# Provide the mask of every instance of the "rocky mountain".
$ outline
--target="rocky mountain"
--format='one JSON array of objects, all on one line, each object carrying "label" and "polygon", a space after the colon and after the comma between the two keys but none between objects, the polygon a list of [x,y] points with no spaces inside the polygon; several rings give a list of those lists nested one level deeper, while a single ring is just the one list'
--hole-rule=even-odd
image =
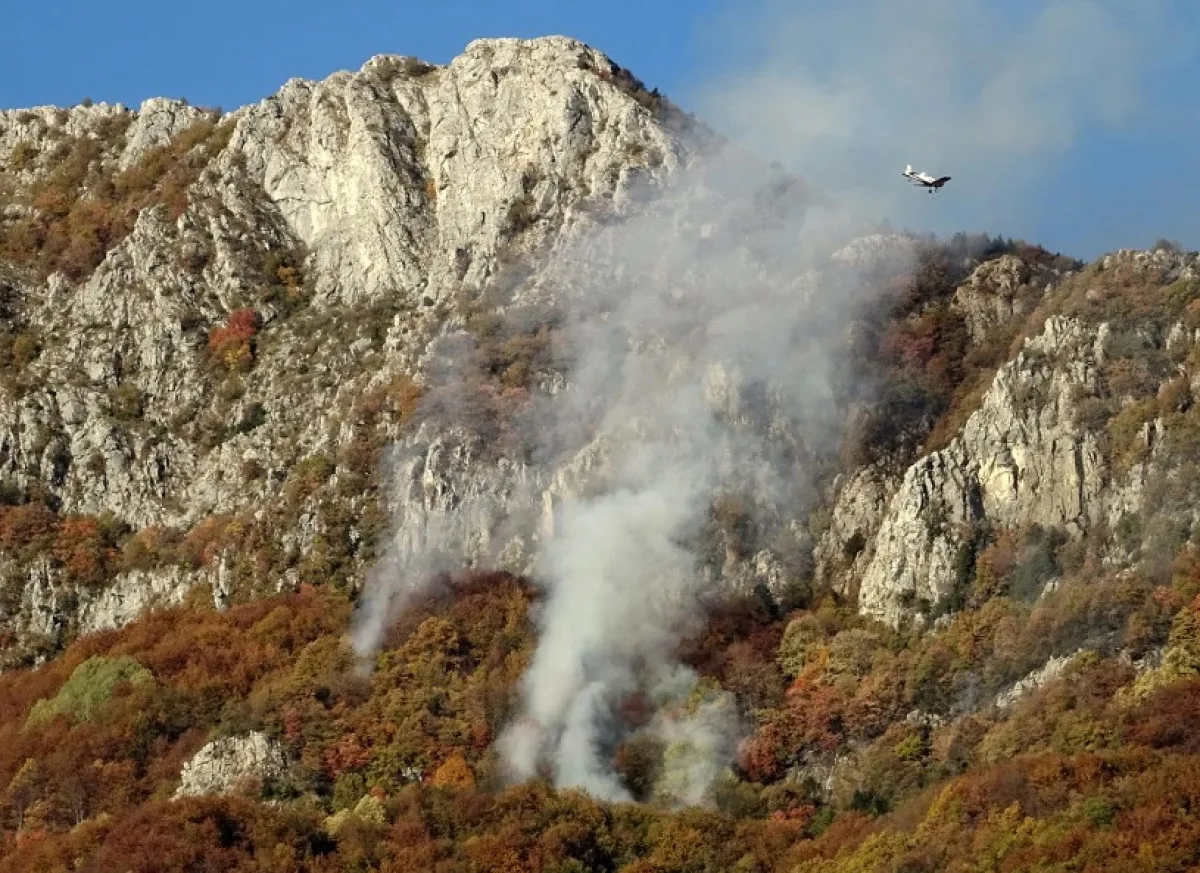
[{"label": "rocky mountain", "polygon": [[[210,586],[219,601],[238,588],[274,589],[294,581],[296,556],[321,549],[353,585],[367,560],[357,557],[372,533],[377,451],[397,436],[396,425],[412,411],[432,338],[463,328],[470,299],[498,283],[506,265],[533,251],[552,259],[554,249],[626,209],[638,181],[664,177],[688,158],[670,125],[685,124],[627,73],[590,48],[568,40],[476,42],[449,67],[435,68],[410,58],[374,57],[360,71],[319,82],[291,81],[264,102],[227,114],[175,102],[148,100],[137,112],[107,105],[5,112],[0,116],[0,154],[4,155],[7,368],[2,471],[15,496],[38,493],[60,519],[79,518],[97,544],[87,562],[104,564],[76,581],[67,561],[19,561],[5,575],[6,620],[21,640],[64,640],[64,635],[128,621],[153,592],[158,602],[178,602],[196,583]],[[427,443],[404,498],[420,513],[443,514],[460,496],[447,492],[477,448],[437,433]],[[251,562],[243,545],[220,543],[232,523],[254,529],[266,552]],[[206,531],[200,565],[172,553],[171,536]],[[131,534],[138,554],[132,563],[112,554],[114,546]],[[513,359],[536,355],[536,333]],[[494,489],[495,483],[454,482],[453,488]]]},{"label": "rocky mountain", "polygon": [[[1025,242],[964,235],[937,241],[847,222],[824,194],[740,151],[595,49],[567,38],[478,40],[445,67],[388,55],[319,82],[291,80],[265,101],[228,112],[168,100],[0,111],[0,756],[0,869],[40,869],[155,856],[134,815],[173,835],[210,819],[222,852],[274,845],[281,870],[356,859],[357,869],[827,869],[955,869],[972,840],[1032,858],[1060,838],[1119,855],[1113,834],[1151,808],[1178,829],[1184,804],[1152,780],[1193,764],[1189,734],[1160,715],[1184,710],[1200,665],[1195,447],[1200,435],[1200,257],[1168,243],[1081,263]],[[539,810],[546,827],[518,828],[493,804]]]}]

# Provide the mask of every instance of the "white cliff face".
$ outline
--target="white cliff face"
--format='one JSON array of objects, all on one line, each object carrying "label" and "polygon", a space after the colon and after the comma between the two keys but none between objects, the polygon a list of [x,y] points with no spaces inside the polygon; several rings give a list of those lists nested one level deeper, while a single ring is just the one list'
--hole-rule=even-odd
[{"label": "white cliff face", "polygon": [[[1167,354],[1176,362],[1185,362],[1194,349],[1194,337],[1179,323],[1159,329],[1149,325],[1116,329],[1109,323],[1053,314],[1013,359],[999,368],[977,409],[949,445],[913,462],[894,486],[868,468],[847,478],[834,503],[829,526],[817,550],[818,570],[846,592],[856,587],[860,611],[895,626],[910,619],[920,623],[931,606],[942,604],[966,581],[963,551],[983,522],[995,529],[1019,530],[1035,524],[1077,537],[1100,524],[1111,531],[1143,509],[1155,479],[1177,480],[1161,450],[1171,433],[1161,414],[1150,413],[1132,438],[1139,459],[1118,469],[1111,465],[1111,423],[1080,416],[1080,404],[1112,390],[1110,364],[1123,354]],[[1017,311],[1008,306],[1038,284],[1020,264],[1003,258],[981,266],[953,298],[973,328],[985,333],[1011,321]],[[1176,253],[1123,252],[1104,260],[1103,270],[1163,271],[1165,286],[1195,276],[1194,259]],[[1188,368],[1182,363],[1167,368],[1157,392],[1161,398]],[[1109,563],[1124,564],[1136,557],[1118,548],[1105,556]],[[1118,412],[1131,406],[1133,398],[1111,397]],[[1092,288],[1085,295],[1093,303],[1109,291]],[[1186,392],[1176,405],[1194,403],[1196,391]],[[1175,506],[1181,520],[1195,512]]]},{"label": "white cliff face", "polygon": [[184,101],[161,98],[150,98],[142,103],[127,133],[126,144],[120,156],[118,164],[121,169],[127,169],[135,164],[149,149],[167,146],[172,140],[208,114],[205,110],[192,106]]},{"label": "white cliff face", "polygon": [[232,793],[252,781],[260,784],[269,780],[282,777],[287,773],[288,762],[282,748],[261,732],[252,732],[243,736],[228,737],[208,743],[185,764],[181,774],[181,783],[175,793],[174,798],[203,795]]},{"label": "white cliff face", "polygon": [[959,550],[970,541],[973,526],[985,518],[1002,527],[1038,524],[1079,533],[1098,516],[1105,470],[1096,435],[1075,428],[1073,407],[1079,392],[1094,392],[1096,343],[1094,334],[1078,321],[1055,316],[1048,320],[1042,333],[1028,341],[1015,360],[1000,368],[979,408],[949,446],[920,459],[906,471],[875,536],[859,587],[859,610],[895,626],[923,601],[927,607],[945,599],[962,580],[958,579]]},{"label": "white cliff face", "polygon": [[150,610],[177,606],[185,602],[194,589],[207,586],[205,596],[218,609],[227,605],[229,593],[222,564],[196,571],[176,566],[147,570],[131,570],[117,574],[105,587],[100,588],[68,582],[44,557],[27,568],[20,568],[10,561],[5,562],[0,603],[0,625],[9,628],[17,638],[26,642],[39,660],[75,636],[122,628]]},{"label": "white cliff face", "polygon": [[895,478],[881,464],[861,468],[848,475],[844,482],[835,482],[835,489],[838,496],[832,507],[829,524],[814,549],[816,581],[837,586],[842,580],[859,578],[870,557],[869,543],[883,521],[890,499],[896,488]]},{"label": "white cliff face", "polygon": [[[161,609],[176,606],[184,602],[191,590],[211,574],[190,573],[179,567],[169,567],[161,570],[145,571],[134,570],[119,575],[111,585],[83,602],[78,613],[78,634],[88,634],[103,630],[119,629],[152,609]],[[218,594],[214,599],[214,605],[221,605]]]},{"label": "white cliff face", "polygon": [[446,68],[434,68],[410,58],[376,57],[355,74],[340,73],[320,83],[292,80],[275,96],[242,112],[223,164],[244,163],[248,174],[278,207],[292,232],[312,250],[319,298],[350,303],[403,293],[442,302],[463,288],[480,290],[495,272],[498,258],[512,244],[528,251],[583,220],[582,202],[610,201],[619,208],[638,166],[650,177],[667,172],[677,163],[676,144],[650,113],[596,73],[610,66],[600,54],[568,38],[533,40],[484,40],[473,43]]},{"label": "white cliff face", "polygon": [[532,571],[532,555],[526,538],[531,534],[540,484],[539,473],[511,457],[490,458],[481,438],[460,428],[441,430],[425,428],[392,450],[392,486],[388,504],[393,517],[392,558],[402,566],[419,555],[425,571],[450,570],[486,564],[519,574]]},{"label": "white cliff face", "polygon": [[[193,188],[186,212],[174,223],[157,211],[145,210],[131,233],[79,289],[53,280],[47,290],[27,289],[27,317],[41,335],[65,339],[48,347],[34,370],[54,390],[12,400],[0,423],[26,420],[30,427],[10,427],[0,462],[18,481],[59,479],[69,509],[116,512],[140,526],[165,517],[186,522],[237,503],[220,484],[220,470],[235,462],[227,450],[205,452],[169,426],[173,418],[211,402],[212,375],[205,372],[204,334],[188,325],[218,323],[226,311],[251,302],[267,252],[302,246],[312,253],[304,268],[315,284],[317,305],[361,306],[378,299],[407,314],[399,337],[388,342],[396,364],[416,365],[436,305],[486,283],[507,246],[534,247],[565,233],[588,213],[584,203],[620,203],[637,165],[660,176],[677,163],[675,143],[649,112],[599,74],[608,65],[601,55],[571,40],[477,42],[448,68],[434,69],[408,58],[373,58],[358,74],[340,73],[321,83],[290,81],[279,94],[231,115],[231,142]],[[243,450],[270,456],[282,432],[308,431],[295,440],[311,453],[329,438],[313,430],[336,393],[323,385],[301,403],[278,376],[295,359],[295,347],[286,336],[276,347],[264,340],[259,393],[268,409],[267,428]],[[199,120],[201,111],[175,101],[147,101],[130,126],[118,163],[122,166]],[[150,428],[124,427],[106,414],[107,390],[120,382],[140,392]],[[342,382],[362,371],[364,348],[326,349],[340,358],[323,381]],[[70,111],[90,119],[100,109]],[[260,306],[270,327],[272,305]],[[199,272],[182,264],[194,255]],[[178,515],[165,504],[182,504]]]},{"label": "white cliff face", "polygon": [[[0,112],[0,189],[17,192],[5,217],[16,222],[30,212],[20,192],[58,167],[57,147],[87,140],[93,164],[111,174],[138,173],[151,149],[169,147],[196,165],[183,197],[170,206],[148,206],[95,270],[76,282],[59,272],[44,280],[20,266],[0,273],[0,285],[8,289],[2,326],[32,349],[19,380],[0,392],[0,477],[22,490],[45,489],[61,503],[60,513],[113,514],[135,530],[156,525],[187,529],[205,518],[271,502],[302,458],[337,458],[357,436],[344,417],[355,397],[404,373],[420,384],[431,339],[460,324],[463,300],[499,281],[506,267],[524,259],[535,270],[589,227],[635,209],[634,189],[662,184],[686,159],[684,146],[603,55],[571,39],[481,40],[444,68],[410,58],[381,56],[320,82],[292,80],[266,101],[220,116],[175,100],[149,99],[136,111],[105,105]],[[478,443],[449,432],[418,439],[395,494],[401,537],[416,542],[445,527],[475,555],[504,554],[507,562],[528,569],[527,547],[502,524],[522,498],[536,517],[541,495],[521,461],[501,457],[491,473]],[[228,372],[209,350],[209,336],[235,309],[252,305],[262,319],[249,372]],[[106,605],[78,625],[89,630],[124,620],[128,604],[172,601],[183,584],[123,580]],[[490,495],[490,518],[462,517],[459,508],[483,493]],[[311,541],[314,529],[282,532],[288,542]]]},{"label": "white cliff face", "polygon": [[1030,313],[1044,292],[1044,279],[1028,264],[1015,256],[1007,254],[981,264],[956,292],[952,300],[952,307],[963,314],[972,341],[977,344],[985,343],[995,331]]}]

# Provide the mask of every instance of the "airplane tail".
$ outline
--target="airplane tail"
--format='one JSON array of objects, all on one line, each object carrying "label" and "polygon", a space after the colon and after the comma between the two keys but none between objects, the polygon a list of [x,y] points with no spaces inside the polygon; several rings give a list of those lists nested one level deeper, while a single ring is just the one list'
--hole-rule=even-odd
[{"label": "airplane tail", "polygon": [[905,170],[905,174],[911,174],[913,171],[911,164],[907,164]]}]

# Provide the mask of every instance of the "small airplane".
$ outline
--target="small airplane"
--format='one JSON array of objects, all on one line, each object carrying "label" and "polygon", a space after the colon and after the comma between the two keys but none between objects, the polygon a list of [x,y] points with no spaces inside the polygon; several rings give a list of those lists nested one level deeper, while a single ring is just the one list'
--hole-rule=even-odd
[{"label": "small airplane", "polygon": [[911,165],[907,165],[903,175],[918,185],[923,186],[932,194],[936,190],[942,187],[952,177],[946,176],[935,178],[923,172],[914,172]]}]

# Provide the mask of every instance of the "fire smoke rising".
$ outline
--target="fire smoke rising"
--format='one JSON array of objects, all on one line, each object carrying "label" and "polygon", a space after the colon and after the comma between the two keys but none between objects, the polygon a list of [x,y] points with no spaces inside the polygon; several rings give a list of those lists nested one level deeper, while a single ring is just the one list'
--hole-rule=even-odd
[{"label": "fire smoke rising", "polygon": [[[912,215],[916,206],[897,174],[912,154],[954,163],[956,178],[964,164],[1019,167],[1019,181],[1035,179],[1071,144],[1079,124],[1125,112],[1140,69],[1129,59],[1148,28],[1122,28],[1127,3],[1051,2],[1025,25],[1007,28],[983,53],[955,49],[955,38],[988,17],[988,3],[859,1],[816,24],[789,10],[760,29],[796,38],[746,75],[724,77],[697,100],[708,119],[737,134],[755,153],[786,161],[824,190],[824,199],[794,189],[786,176],[728,149],[681,171],[641,214],[558,251],[552,277],[567,346],[566,389],[535,404],[528,424],[552,523],[540,539],[537,579],[544,589],[536,654],[521,686],[520,713],[497,743],[502,762],[514,781],[542,775],[608,799],[630,798],[611,762],[617,744],[642,734],[666,745],[656,796],[668,803],[701,803],[732,755],[741,725],[729,697],[704,686],[674,656],[680,640],[700,626],[709,600],[736,584],[763,583],[780,542],[807,548],[795,532],[813,503],[813,460],[832,449],[844,416],[837,397],[847,369],[845,328],[880,280],[912,269],[913,248],[894,237],[864,236],[883,215]],[[401,564],[384,565],[372,579],[355,637],[360,651],[370,652],[427,560],[418,549]],[[744,502],[755,534],[754,553],[723,561],[710,550],[714,503],[732,493]],[[1105,59],[1058,52],[1028,70],[1017,63],[1073,22],[1111,50]],[[651,702],[654,716],[635,727],[622,722],[621,703],[638,692]],[[936,64],[927,53],[929,32],[953,47]],[[495,498],[481,495],[463,511],[492,512]],[[434,549],[441,564],[453,558],[453,541]],[[802,53],[818,38],[833,42],[807,59]]]},{"label": "fire smoke rising", "polygon": [[[568,260],[574,267],[561,283],[569,303],[565,331],[573,370],[567,392],[542,410],[537,430],[545,434],[593,433],[608,462],[589,479],[587,493],[562,495],[542,551],[539,578],[547,589],[537,650],[522,686],[522,715],[500,740],[502,760],[516,781],[547,773],[559,785],[579,786],[602,798],[629,799],[609,762],[614,746],[633,733],[650,733],[667,745],[657,794],[667,802],[697,803],[732,755],[739,726],[732,703],[719,693],[692,705],[697,680],[675,660],[680,639],[700,626],[706,604],[731,584],[706,551],[715,500],[732,493],[745,502],[757,528],[779,532],[811,503],[811,460],[831,448],[838,426],[836,375],[846,322],[868,286],[851,263],[829,257],[861,228],[792,187],[779,173],[749,165],[731,154],[707,158],[702,169],[686,173],[645,213],[588,241]],[[659,712],[650,724],[628,731],[619,723],[620,702],[634,693],[648,693]],[[910,247],[892,239],[868,260],[890,274],[909,267]]]}]

